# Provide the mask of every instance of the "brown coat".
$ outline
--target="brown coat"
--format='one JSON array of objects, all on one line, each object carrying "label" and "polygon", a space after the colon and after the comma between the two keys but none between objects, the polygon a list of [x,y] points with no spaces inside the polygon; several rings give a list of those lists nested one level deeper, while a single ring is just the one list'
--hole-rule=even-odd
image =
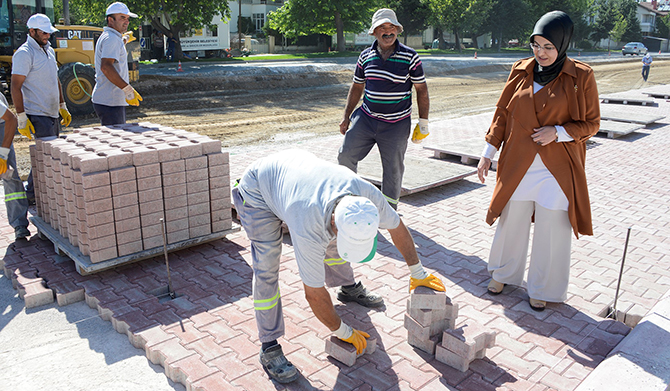
[{"label": "brown coat", "polygon": [[[569,201],[568,214],[575,235],[592,235],[591,211],[585,173],[586,140],[598,132],[600,124],[600,115],[598,93],[593,71],[586,63],[567,58],[559,76],[533,95],[533,71],[536,59],[528,58],[515,63],[497,104],[497,109],[485,140],[501,151],[497,169],[496,184],[486,220],[490,225],[498,218],[538,152],[545,165],[557,181]],[[543,147],[533,142],[531,136],[535,127],[561,125],[574,140],[569,142],[553,142]]]}]

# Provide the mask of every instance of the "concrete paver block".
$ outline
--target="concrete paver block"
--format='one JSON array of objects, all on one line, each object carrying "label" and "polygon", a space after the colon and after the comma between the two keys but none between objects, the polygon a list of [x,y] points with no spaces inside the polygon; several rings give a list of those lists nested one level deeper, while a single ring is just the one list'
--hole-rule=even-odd
[{"label": "concrete paver block", "polygon": [[24,285],[19,291],[19,294],[24,301],[26,308],[33,308],[49,304],[54,302],[55,296],[54,291],[46,287],[42,281],[38,281]]},{"label": "concrete paver block", "polygon": [[419,286],[410,294],[409,305],[410,310],[427,309],[431,309],[444,310],[448,299],[445,292],[438,292],[427,287]]},{"label": "concrete paver block", "polygon": [[361,354],[357,356],[356,349],[353,345],[334,336],[332,336],[326,340],[325,353],[331,356],[346,365],[350,367],[354,365],[357,358],[364,354],[372,354],[376,349],[376,338],[371,337],[367,339],[367,343],[366,350]]},{"label": "concrete paver block", "polygon": [[442,334],[440,333],[431,337],[428,339],[422,339],[415,335],[408,333],[408,344],[429,354],[434,355],[435,353],[436,346],[441,342]]},{"label": "concrete paver block", "polygon": [[448,329],[444,331],[442,339],[442,346],[459,356],[471,361],[476,358],[477,354],[481,351],[494,346],[495,340],[495,332],[486,331],[483,326],[473,321],[468,321],[456,329]]},{"label": "concrete paver block", "polygon": [[468,369],[471,361],[452,352],[446,348],[441,345],[437,345],[435,349],[435,359],[445,364],[462,372],[466,372]]}]

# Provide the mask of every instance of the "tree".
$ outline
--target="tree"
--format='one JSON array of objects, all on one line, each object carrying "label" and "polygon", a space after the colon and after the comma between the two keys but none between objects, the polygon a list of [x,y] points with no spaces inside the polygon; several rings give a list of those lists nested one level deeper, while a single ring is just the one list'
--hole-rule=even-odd
[{"label": "tree", "polygon": [[467,28],[471,28],[475,25],[483,22],[487,12],[481,12],[487,8],[488,1],[484,0],[424,0],[428,5],[431,12],[430,20],[436,29],[451,30],[455,37],[455,44],[458,51],[461,51],[460,37],[462,32]]},{"label": "tree", "polygon": [[618,6],[619,11],[621,15],[626,22],[626,26],[619,40],[622,41],[641,41],[642,36],[639,19],[637,17],[637,10],[638,4],[633,0],[620,0]]},{"label": "tree", "polygon": [[388,6],[395,11],[399,21],[403,28],[403,33],[404,43],[407,44],[407,38],[409,35],[422,34],[424,30],[428,27],[428,19],[430,14],[430,10],[427,4],[421,0],[397,0],[389,2]]},{"label": "tree", "polygon": [[[594,24],[590,38],[598,42],[602,40],[602,39],[611,38],[611,33],[618,19],[618,13],[614,0],[601,0],[595,7],[595,12],[596,20]],[[609,39],[608,41],[608,51],[609,49]]]},{"label": "tree", "polygon": [[362,31],[366,31],[370,24],[371,17],[377,8],[379,1],[375,0],[287,0],[282,7],[268,15],[269,28],[277,31],[289,38],[313,34],[337,35],[337,51],[345,51],[344,32],[358,33]]},{"label": "tree", "polygon": [[497,43],[496,46],[499,52],[503,42],[513,39],[518,39],[520,43],[527,40],[529,33],[533,26],[534,20],[526,17],[521,18],[517,15],[527,15],[531,14],[531,8],[528,0],[495,0],[492,4],[492,8],[483,24],[483,28],[491,32],[492,36]]},{"label": "tree", "polygon": [[[132,18],[129,30],[136,28],[143,19],[149,21],[154,29],[161,31],[165,36],[173,35],[177,41],[175,48],[175,58],[179,59],[183,58],[180,41],[180,33],[193,29],[198,29],[210,25],[215,15],[221,15],[222,19],[230,18],[230,12],[227,1],[213,0],[124,0],[132,12],[139,15],[138,19]],[[71,24],[78,24],[106,26],[105,11],[109,3],[95,0],[69,0]],[[62,4],[59,9],[62,10]]]}]

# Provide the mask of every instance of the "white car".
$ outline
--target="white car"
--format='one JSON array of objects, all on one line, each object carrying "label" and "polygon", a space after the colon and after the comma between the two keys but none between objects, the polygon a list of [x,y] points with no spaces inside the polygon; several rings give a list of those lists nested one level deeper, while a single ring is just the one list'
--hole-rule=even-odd
[{"label": "white car", "polygon": [[646,54],[648,50],[646,46],[643,44],[639,42],[630,42],[626,44],[625,44],[622,49],[622,55],[625,56],[626,54],[630,54],[631,56],[634,54],[638,55],[642,55]]}]

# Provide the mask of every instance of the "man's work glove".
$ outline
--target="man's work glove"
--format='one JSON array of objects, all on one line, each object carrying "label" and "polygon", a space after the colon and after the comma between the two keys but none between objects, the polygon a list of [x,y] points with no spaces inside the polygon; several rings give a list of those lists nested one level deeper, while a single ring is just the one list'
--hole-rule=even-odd
[{"label": "man's work glove", "polygon": [[136,40],[136,39],[134,36],[132,31],[130,31],[123,34],[122,37],[124,44],[127,44]]},{"label": "man's work glove", "polygon": [[7,148],[0,147],[0,175],[4,174],[7,170],[7,161],[10,150],[11,149]]},{"label": "man's work glove", "polygon": [[18,130],[20,134],[26,137],[30,140],[33,140],[33,135],[35,131],[33,125],[27,116],[26,112],[22,112],[17,114],[18,124]]},{"label": "man's work glove", "polygon": [[123,88],[123,92],[125,93],[125,99],[128,104],[132,106],[139,106],[139,101],[143,100],[140,94],[129,84],[127,86]]},{"label": "man's work glove", "polygon": [[411,141],[416,144],[420,143],[430,134],[428,125],[429,123],[427,119],[420,118],[418,123],[414,128]]},{"label": "man's work glove", "polygon": [[445,287],[440,279],[434,275],[430,274],[425,278],[421,279],[417,279],[410,276],[410,292],[419,286],[424,286],[432,289],[436,291],[442,292],[446,291]]},{"label": "man's work glove", "polygon": [[368,333],[351,328],[350,326],[341,321],[341,324],[338,330],[334,331],[335,336],[344,341],[352,344],[356,348],[357,354],[361,354],[365,351],[367,346],[367,342],[366,338],[370,337]]},{"label": "man's work glove", "polygon": [[69,126],[71,122],[72,118],[70,113],[68,110],[65,102],[61,102],[63,103],[60,103],[59,114],[62,116],[61,125],[65,126]]}]

